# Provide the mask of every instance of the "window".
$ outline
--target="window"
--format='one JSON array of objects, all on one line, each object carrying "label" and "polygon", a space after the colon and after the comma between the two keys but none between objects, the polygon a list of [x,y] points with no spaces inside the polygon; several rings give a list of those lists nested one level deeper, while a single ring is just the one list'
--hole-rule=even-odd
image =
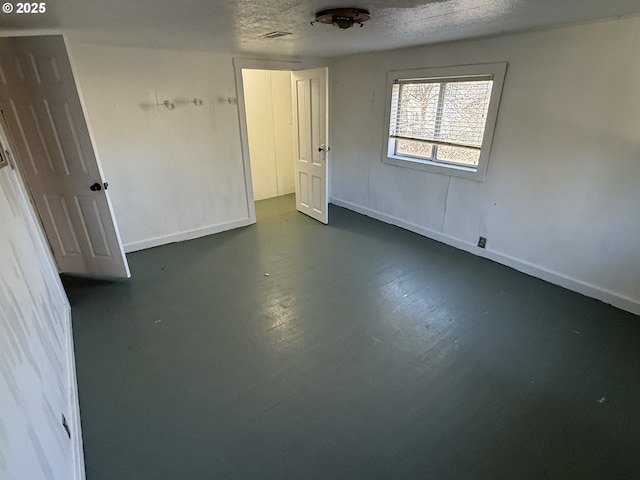
[{"label": "window", "polygon": [[387,113],[387,140],[383,154],[383,162],[392,164],[479,180],[484,180],[502,86],[507,63],[488,64],[390,72],[388,79],[388,87],[390,94]]}]

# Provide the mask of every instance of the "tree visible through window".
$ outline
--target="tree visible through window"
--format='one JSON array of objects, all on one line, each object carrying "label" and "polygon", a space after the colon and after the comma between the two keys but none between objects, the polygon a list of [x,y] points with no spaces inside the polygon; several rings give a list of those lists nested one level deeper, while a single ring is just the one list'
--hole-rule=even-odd
[{"label": "tree visible through window", "polygon": [[502,63],[494,63],[417,69],[389,72],[387,76],[388,96],[385,128],[387,137],[383,151],[382,161],[389,164],[482,181],[485,177],[502,88],[507,65]]},{"label": "tree visible through window", "polygon": [[474,166],[478,165],[493,82],[492,80],[482,79],[467,81],[407,81],[393,84],[390,136],[395,139],[395,154],[421,158],[431,161]]}]

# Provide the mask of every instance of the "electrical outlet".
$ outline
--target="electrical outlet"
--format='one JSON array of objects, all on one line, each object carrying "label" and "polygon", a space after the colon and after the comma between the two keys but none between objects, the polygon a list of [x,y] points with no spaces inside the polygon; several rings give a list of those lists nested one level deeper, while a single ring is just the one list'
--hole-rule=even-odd
[{"label": "electrical outlet", "polygon": [[484,237],[480,236],[478,242],[478,247],[483,248],[485,248],[487,239]]}]

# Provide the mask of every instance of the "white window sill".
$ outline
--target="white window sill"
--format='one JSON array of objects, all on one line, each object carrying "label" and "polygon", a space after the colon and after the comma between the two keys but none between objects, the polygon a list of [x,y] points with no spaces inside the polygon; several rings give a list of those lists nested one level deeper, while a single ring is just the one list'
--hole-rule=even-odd
[{"label": "white window sill", "polygon": [[449,176],[464,178],[482,182],[485,178],[485,171],[480,171],[475,167],[439,163],[427,160],[409,157],[384,155],[382,161],[386,164],[434,173]]}]

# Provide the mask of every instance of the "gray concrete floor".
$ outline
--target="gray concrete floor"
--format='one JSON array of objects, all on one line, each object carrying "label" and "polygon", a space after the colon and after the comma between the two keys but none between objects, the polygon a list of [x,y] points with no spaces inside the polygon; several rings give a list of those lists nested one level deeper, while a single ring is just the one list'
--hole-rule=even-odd
[{"label": "gray concrete floor", "polygon": [[65,278],[71,302],[88,480],[240,479],[586,479],[640,478],[640,318],[612,307],[406,231],[332,206],[330,226],[324,226],[294,211],[292,196],[257,202],[258,223],[250,227],[127,255],[134,275],[129,281],[105,282]]}]

